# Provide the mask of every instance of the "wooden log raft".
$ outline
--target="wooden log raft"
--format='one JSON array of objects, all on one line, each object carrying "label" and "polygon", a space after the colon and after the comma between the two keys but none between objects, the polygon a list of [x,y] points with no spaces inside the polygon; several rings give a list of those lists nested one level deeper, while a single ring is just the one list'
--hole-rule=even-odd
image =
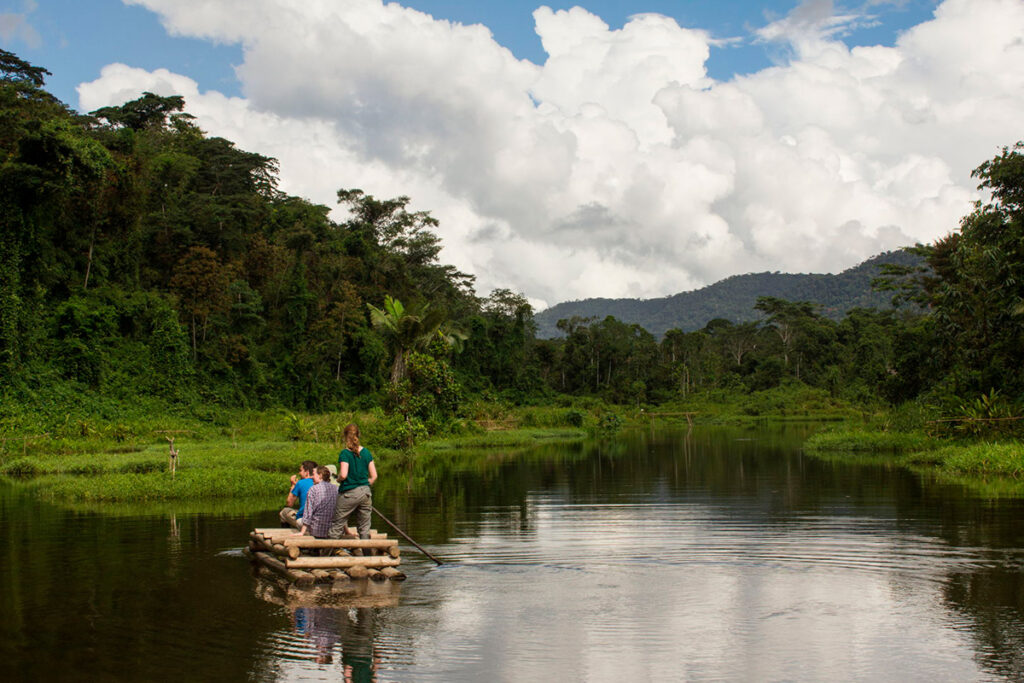
[{"label": "wooden log raft", "polygon": [[[348,529],[351,535],[340,539],[323,539],[297,535],[293,529],[275,528],[256,528],[251,532],[246,554],[261,567],[261,572],[270,572],[297,587],[307,588],[315,583],[341,585],[350,580],[368,578],[380,581],[388,579],[402,581],[406,576],[396,568],[400,563],[398,541],[372,530],[370,539],[361,539],[355,536],[354,529]],[[329,556],[302,555],[303,550],[322,550],[326,548],[337,553]],[[346,550],[356,553],[349,555]]]}]

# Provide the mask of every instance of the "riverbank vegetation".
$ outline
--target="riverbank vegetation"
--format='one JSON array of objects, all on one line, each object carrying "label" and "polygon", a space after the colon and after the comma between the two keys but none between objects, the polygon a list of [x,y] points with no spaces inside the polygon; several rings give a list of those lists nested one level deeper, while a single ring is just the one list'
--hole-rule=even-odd
[{"label": "riverbank vegetation", "polygon": [[[1024,380],[1024,158],[1021,145],[1008,148],[973,172],[988,197],[947,238],[910,248],[922,265],[890,266],[877,281],[902,303],[894,309],[855,308],[835,322],[807,302],[761,297],[747,319],[713,319],[696,331],[669,329],[662,338],[611,317],[561,319],[559,339],[538,339],[531,306],[523,295],[502,288],[480,297],[470,276],[442,262],[438,220],[403,197],[381,199],[347,186],[336,192],[342,220],[330,208],[280,191],[275,161],[200,130],[180,97],[151,94],[82,116],[45,91],[46,71],[0,50],[0,472],[24,475],[48,471],[91,476],[98,490],[166,491],[145,477],[157,473],[167,438],[217,444],[207,462],[240,468],[236,489],[258,495],[283,471],[273,444],[294,444],[287,470],[304,446],[335,442],[345,421],[358,418],[377,445],[406,458],[456,443],[514,445],[534,439],[528,432],[511,436],[509,427],[581,434],[654,413],[671,420],[724,421],[762,419],[856,419],[872,428],[819,438],[818,449],[848,444],[921,453],[944,453],[943,440],[958,439],[969,450],[947,461],[1015,476]],[[195,481],[189,496],[210,496],[209,481]],[[888,424],[918,411],[918,426]],[[183,457],[178,482],[194,481]]]}]

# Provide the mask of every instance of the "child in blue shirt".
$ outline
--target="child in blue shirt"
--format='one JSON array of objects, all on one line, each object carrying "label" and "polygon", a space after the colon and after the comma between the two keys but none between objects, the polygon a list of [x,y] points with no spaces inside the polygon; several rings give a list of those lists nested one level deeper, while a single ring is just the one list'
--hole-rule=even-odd
[{"label": "child in blue shirt", "polygon": [[[301,530],[301,520],[305,507],[306,497],[309,490],[314,484],[313,471],[318,467],[316,462],[308,460],[301,464],[299,475],[291,475],[291,488],[287,498],[286,507],[282,509],[279,516],[283,524]],[[293,508],[296,502],[300,503],[298,509]]]}]

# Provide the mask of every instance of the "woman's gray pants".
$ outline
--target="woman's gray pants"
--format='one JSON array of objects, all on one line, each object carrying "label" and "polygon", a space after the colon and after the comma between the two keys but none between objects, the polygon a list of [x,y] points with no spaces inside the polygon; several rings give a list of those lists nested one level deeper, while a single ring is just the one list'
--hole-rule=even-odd
[{"label": "woman's gray pants", "polygon": [[359,537],[365,539],[369,539],[371,524],[372,496],[370,486],[360,486],[353,489],[339,493],[333,518],[329,533],[329,538],[340,539],[344,535],[347,522],[350,516],[355,512]]}]

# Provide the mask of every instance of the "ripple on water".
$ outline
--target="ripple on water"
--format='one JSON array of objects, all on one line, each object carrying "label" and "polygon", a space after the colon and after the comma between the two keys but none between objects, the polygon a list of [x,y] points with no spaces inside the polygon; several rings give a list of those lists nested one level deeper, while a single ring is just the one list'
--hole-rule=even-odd
[{"label": "ripple on water", "polygon": [[[473,526],[472,533],[454,539],[448,544],[435,550],[449,561],[471,566],[512,571],[538,566],[575,571],[645,566],[664,567],[695,565],[763,566],[795,571],[846,571],[909,574],[923,580],[944,581],[951,571],[971,571],[994,566],[1007,567],[1007,553],[972,547],[953,546],[936,537],[906,533],[893,518],[875,517],[786,515],[769,516],[750,511],[750,517],[739,517],[734,509],[727,513],[698,505],[669,503],[607,504],[578,505],[545,503],[534,509],[526,525],[509,525],[509,514],[519,515],[519,509],[488,509]],[[1020,559],[1008,559],[1020,566]]]}]

